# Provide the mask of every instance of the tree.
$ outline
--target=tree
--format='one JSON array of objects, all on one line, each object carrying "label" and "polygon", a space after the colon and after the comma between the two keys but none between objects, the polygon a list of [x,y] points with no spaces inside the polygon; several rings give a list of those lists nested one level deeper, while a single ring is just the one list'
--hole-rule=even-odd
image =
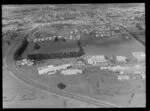
[{"label": "tree", "polygon": [[139,23],[137,23],[136,26],[139,30],[142,30],[143,29]]},{"label": "tree", "polygon": [[8,40],[5,42],[9,45],[11,45],[11,42]]},{"label": "tree", "polygon": [[40,49],[40,46],[36,43],[34,43],[34,49],[36,50]]},{"label": "tree", "polygon": [[60,89],[61,89],[61,90],[66,88],[66,85],[64,83],[60,83],[56,86]]},{"label": "tree", "polygon": [[64,39],[63,37],[63,41],[66,41],[65,37]]},{"label": "tree", "polygon": [[56,36],[54,40],[56,43],[58,40],[58,38]]},{"label": "tree", "polygon": [[21,56],[27,47],[28,46],[28,42],[26,38],[25,37],[23,41],[22,42],[22,43],[18,48],[14,54],[14,60],[19,60]]}]

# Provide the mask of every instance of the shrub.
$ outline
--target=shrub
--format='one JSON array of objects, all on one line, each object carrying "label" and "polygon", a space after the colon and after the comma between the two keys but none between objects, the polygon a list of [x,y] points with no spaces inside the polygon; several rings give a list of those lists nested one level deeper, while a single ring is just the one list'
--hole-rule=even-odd
[{"label": "shrub", "polygon": [[36,50],[40,49],[40,46],[36,43],[34,43],[34,49]]},{"label": "shrub", "polygon": [[60,89],[61,89],[61,90],[66,88],[66,85],[64,83],[60,83],[56,86]]}]

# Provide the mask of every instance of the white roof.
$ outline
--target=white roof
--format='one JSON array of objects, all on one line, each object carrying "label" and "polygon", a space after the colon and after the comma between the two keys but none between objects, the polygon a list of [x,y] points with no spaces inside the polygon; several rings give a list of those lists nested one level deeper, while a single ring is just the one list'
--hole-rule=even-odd
[{"label": "white roof", "polygon": [[119,66],[116,66],[112,68],[116,69],[127,69],[127,67]]},{"label": "white roof", "polygon": [[82,70],[76,69],[69,69],[67,70],[62,70],[61,73],[65,75],[70,75],[75,74],[82,73]]},{"label": "white roof", "polygon": [[138,64],[134,65],[135,70],[136,69],[139,69],[143,67],[139,64]]},{"label": "white roof", "polygon": [[145,57],[145,53],[143,52],[132,52],[133,55],[144,55]]},{"label": "white roof", "polygon": [[58,38],[59,38],[63,37],[59,35]]},{"label": "white roof", "polygon": [[117,80],[129,80],[130,79],[128,75],[120,75],[116,77],[119,79]]},{"label": "white roof", "polygon": [[52,40],[52,38],[50,37],[47,39]]},{"label": "white roof", "polygon": [[50,38],[46,37],[45,40],[48,40]]},{"label": "white roof", "polygon": [[36,42],[38,40],[36,38],[32,41]]},{"label": "white roof", "polygon": [[50,65],[41,67],[37,68],[40,70],[42,69],[51,68],[55,67],[53,65]]},{"label": "white roof", "polygon": [[133,52],[132,54],[136,59],[140,60],[141,59],[145,59],[145,53],[143,52]]},{"label": "white roof", "polygon": [[68,67],[72,65],[73,64],[66,64],[57,66],[56,67],[57,70],[63,69],[66,69]]},{"label": "white roof", "polygon": [[129,68],[130,67],[117,66],[109,67],[109,66],[106,68],[103,67],[102,69],[106,69],[114,71],[115,71],[128,70]]},{"label": "white roof", "polygon": [[127,57],[121,56],[116,56],[117,61],[126,61]]},{"label": "white roof", "polygon": [[48,72],[48,75],[55,74],[57,72],[55,71],[52,71]]},{"label": "white roof", "polygon": [[63,69],[65,69],[73,64],[63,64],[65,65],[56,66],[56,67],[52,65],[44,66],[45,67],[40,67],[38,68],[39,74],[47,73],[51,71],[55,71]]},{"label": "white roof", "polygon": [[96,55],[92,56],[87,56],[87,58],[105,58],[105,56],[103,55]]},{"label": "white roof", "polygon": [[88,62],[95,62],[93,61],[102,62],[106,62],[108,60],[106,60],[104,55],[99,55],[101,56],[94,56],[88,57]]},{"label": "white roof", "polygon": [[40,37],[39,39],[38,37],[37,41],[41,41]]}]

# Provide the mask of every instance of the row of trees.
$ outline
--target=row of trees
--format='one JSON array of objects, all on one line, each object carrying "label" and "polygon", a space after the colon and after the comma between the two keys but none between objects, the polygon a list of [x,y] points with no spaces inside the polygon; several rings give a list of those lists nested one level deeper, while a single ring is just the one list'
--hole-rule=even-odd
[{"label": "row of trees", "polygon": [[29,59],[36,60],[34,61],[39,61],[49,59],[55,59],[66,58],[75,57],[79,57],[85,54],[83,48],[82,48],[79,40],[78,43],[79,51],[77,52],[61,52],[57,53],[45,54],[37,53],[39,54],[28,54],[27,57]]},{"label": "row of trees", "polygon": [[27,58],[30,59],[37,61],[49,59],[57,59],[64,58],[77,57],[81,56],[84,54],[80,51],[78,52],[62,52],[58,53],[44,54],[39,53],[37,54],[31,54],[27,55]]},{"label": "row of trees", "polygon": [[84,50],[81,45],[80,41],[78,40],[79,54],[80,52],[82,56],[83,55],[85,54]]},{"label": "row of trees", "polygon": [[40,45],[38,43],[34,43],[34,49],[36,50],[40,49]]},{"label": "row of trees", "polygon": [[136,23],[136,28],[140,30],[143,30],[142,26],[138,23]]},{"label": "row of trees", "polygon": [[138,41],[144,46],[145,46],[145,42],[141,39],[140,38],[139,36],[132,32],[129,32],[132,36],[133,37]]},{"label": "row of trees", "polygon": [[[34,49],[36,50],[40,49],[40,45],[38,43],[34,43]],[[56,42],[60,40],[59,38],[58,40],[57,36],[54,40],[54,42]],[[65,42],[66,41],[64,38],[61,40]]]},{"label": "row of trees", "polygon": [[22,43],[18,48],[14,54],[14,60],[20,60],[20,58],[24,51],[27,47],[28,46],[28,42],[26,38],[24,38],[24,41],[23,39]]}]

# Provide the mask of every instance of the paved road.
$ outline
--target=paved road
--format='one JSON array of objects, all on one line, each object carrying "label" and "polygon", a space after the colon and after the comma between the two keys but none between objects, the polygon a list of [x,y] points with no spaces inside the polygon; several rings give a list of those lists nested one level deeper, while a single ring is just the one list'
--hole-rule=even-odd
[{"label": "paved road", "polygon": [[96,105],[96,106],[103,107],[121,107],[116,105],[115,105],[111,103],[100,100],[97,100],[93,98],[82,96],[74,94],[67,92],[54,89],[41,84],[38,82],[30,79],[23,75],[23,71],[22,73],[18,68],[17,70],[16,66],[13,61],[13,54],[17,47],[17,44],[13,45],[9,50],[9,54],[8,52],[4,65],[5,63],[6,66],[16,77],[32,86],[46,91],[60,95],[65,96],[71,98],[77,99],[81,101]]}]

